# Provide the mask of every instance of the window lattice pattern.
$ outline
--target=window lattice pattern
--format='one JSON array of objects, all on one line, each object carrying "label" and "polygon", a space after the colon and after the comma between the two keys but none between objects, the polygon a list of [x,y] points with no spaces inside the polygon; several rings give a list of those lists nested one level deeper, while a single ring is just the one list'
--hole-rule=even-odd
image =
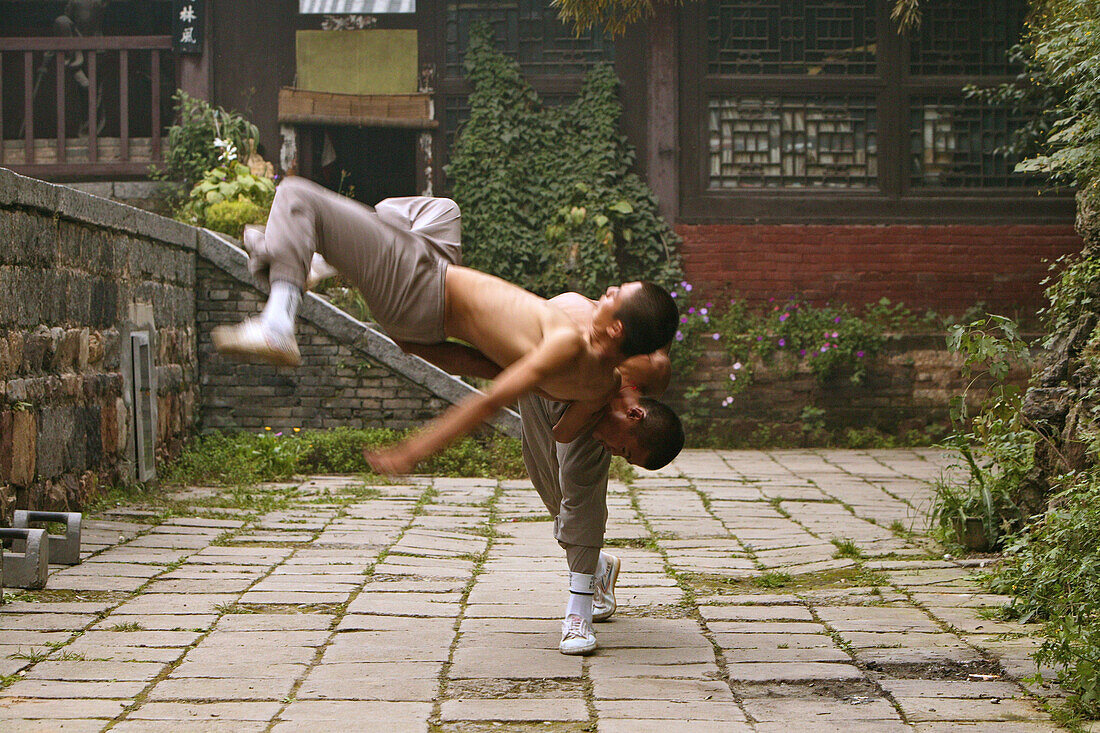
[{"label": "window lattice pattern", "polygon": [[475,0],[470,2],[448,2],[445,30],[445,62],[447,77],[460,77],[464,75],[463,62],[471,25],[479,21],[489,22],[492,26],[500,49],[520,63],[524,75],[581,75],[596,62],[613,60],[613,44],[600,33],[594,30],[578,38],[571,29],[558,20],[557,11],[550,6],[550,0]]},{"label": "window lattice pattern", "polygon": [[1037,181],[1030,177],[1012,173],[1016,160],[995,151],[1010,143],[1011,134],[1017,123],[1005,109],[992,108],[976,100],[969,100],[955,96],[924,96],[912,99],[910,109],[911,169],[910,184],[915,187],[973,188],[1018,187],[1035,185]]},{"label": "window lattice pattern", "polygon": [[865,188],[875,186],[877,181],[877,118],[875,98],[871,96],[813,97],[768,96],[712,99],[709,104],[709,188]]},{"label": "window lattice pattern", "polygon": [[715,75],[742,74],[828,74],[868,75],[876,73],[876,51],[875,4],[864,0],[709,0],[707,22],[707,73]]},{"label": "window lattice pattern", "polygon": [[1005,52],[1019,40],[1026,13],[1026,3],[1022,0],[924,0],[921,24],[912,41],[910,53],[910,73],[914,75],[960,75],[981,76],[1014,75],[1019,69],[1008,62]]}]

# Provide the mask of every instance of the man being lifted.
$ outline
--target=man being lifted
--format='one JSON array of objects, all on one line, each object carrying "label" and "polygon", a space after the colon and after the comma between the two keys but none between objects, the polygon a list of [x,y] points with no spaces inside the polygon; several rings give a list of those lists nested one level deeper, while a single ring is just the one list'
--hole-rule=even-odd
[{"label": "man being lifted", "polygon": [[[284,365],[297,365],[301,361],[294,333],[294,319],[315,253],[358,287],[379,325],[405,349],[436,362],[455,363],[479,354],[504,368],[486,392],[452,407],[402,444],[367,456],[375,470],[389,474],[408,473],[421,460],[466,434],[524,394],[536,390],[554,400],[573,402],[563,419],[562,438],[574,435],[621,388],[617,367],[625,358],[654,351],[668,343],[676,329],[677,311],[669,294],[655,284],[635,282],[607,289],[584,327],[567,311],[531,293],[488,274],[460,267],[460,212],[452,200],[421,197],[385,200],[375,210],[300,178],[289,177],[278,187],[266,231],[246,231],[253,274],[271,282],[271,294],[261,316],[236,325],[213,330],[214,346],[222,353]],[[474,348],[446,341],[449,337],[460,339]]]}]

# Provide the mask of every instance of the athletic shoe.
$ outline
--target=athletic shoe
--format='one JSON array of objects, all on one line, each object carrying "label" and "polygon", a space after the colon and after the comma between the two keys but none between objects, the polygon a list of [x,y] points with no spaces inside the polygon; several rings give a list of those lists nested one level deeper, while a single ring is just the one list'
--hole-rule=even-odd
[{"label": "athletic shoe", "polygon": [[567,655],[585,655],[594,651],[598,646],[591,625],[581,616],[574,614],[570,614],[562,621],[562,637],[559,647],[560,652]]},{"label": "athletic shoe", "polygon": [[608,619],[615,611],[617,607],[615,596],[615,587],[621,563],[618,557],[605,553],[600,554],[605,560],[605,572],[595,578],[595,587],[593,599],[593,621],[598,622]]},{"label": "athletic shoe", "polygon": [[293,333],[283,334],[275,332],[268,328],[257,318],[252,318],[234,326],[219,326],[212,331],[212,339],[215,347],[219,353],[248,361],[256,361],[281,366],[298,366],[301,362],[300,352]]},{"label": "athletic shoe", "polygon": [[309,291],[313,289],[322,281],[330,277],[337,275],[338,271],[333,267],[318,253],[314,253],[312,258],[310,267],[305,284],[304,290]]}]

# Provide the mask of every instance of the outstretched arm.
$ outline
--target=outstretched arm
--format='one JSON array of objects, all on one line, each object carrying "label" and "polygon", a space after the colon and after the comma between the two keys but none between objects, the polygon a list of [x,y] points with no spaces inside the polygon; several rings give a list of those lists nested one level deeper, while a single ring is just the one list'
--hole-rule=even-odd
[{"label": "outstretched arm", "polygon": [[549,337],[537,348],[505,369],[486,392],[472,397],[449,409],[417,433],[393,447],[380,451],[363,453],[368,462],[378,472],[390,475],[408,473],[421,460],[437,452],[455,440],[467,434],[489,419],[498,411],[533,389],[547,377],[566,368],[581,350],[582,343],[575,333],[566,331]]}]

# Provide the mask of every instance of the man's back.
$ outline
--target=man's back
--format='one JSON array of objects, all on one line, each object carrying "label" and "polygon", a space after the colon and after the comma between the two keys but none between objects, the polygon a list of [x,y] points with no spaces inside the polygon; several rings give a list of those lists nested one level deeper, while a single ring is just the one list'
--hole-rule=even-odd
[{"label": "man's back", "polygon": [[591,318],[586,321],[572,312],[497,277],[471,269],[452,265],[447,271],[446,290],[446,335],[468,342],[495,363],[505,368],[552,341],[571,352],[565,365],[539,383],[540,390],[559,400],[587,400],[604,396],[615,387],[614,365],[600,359],[592,350],[586,337]]}]

